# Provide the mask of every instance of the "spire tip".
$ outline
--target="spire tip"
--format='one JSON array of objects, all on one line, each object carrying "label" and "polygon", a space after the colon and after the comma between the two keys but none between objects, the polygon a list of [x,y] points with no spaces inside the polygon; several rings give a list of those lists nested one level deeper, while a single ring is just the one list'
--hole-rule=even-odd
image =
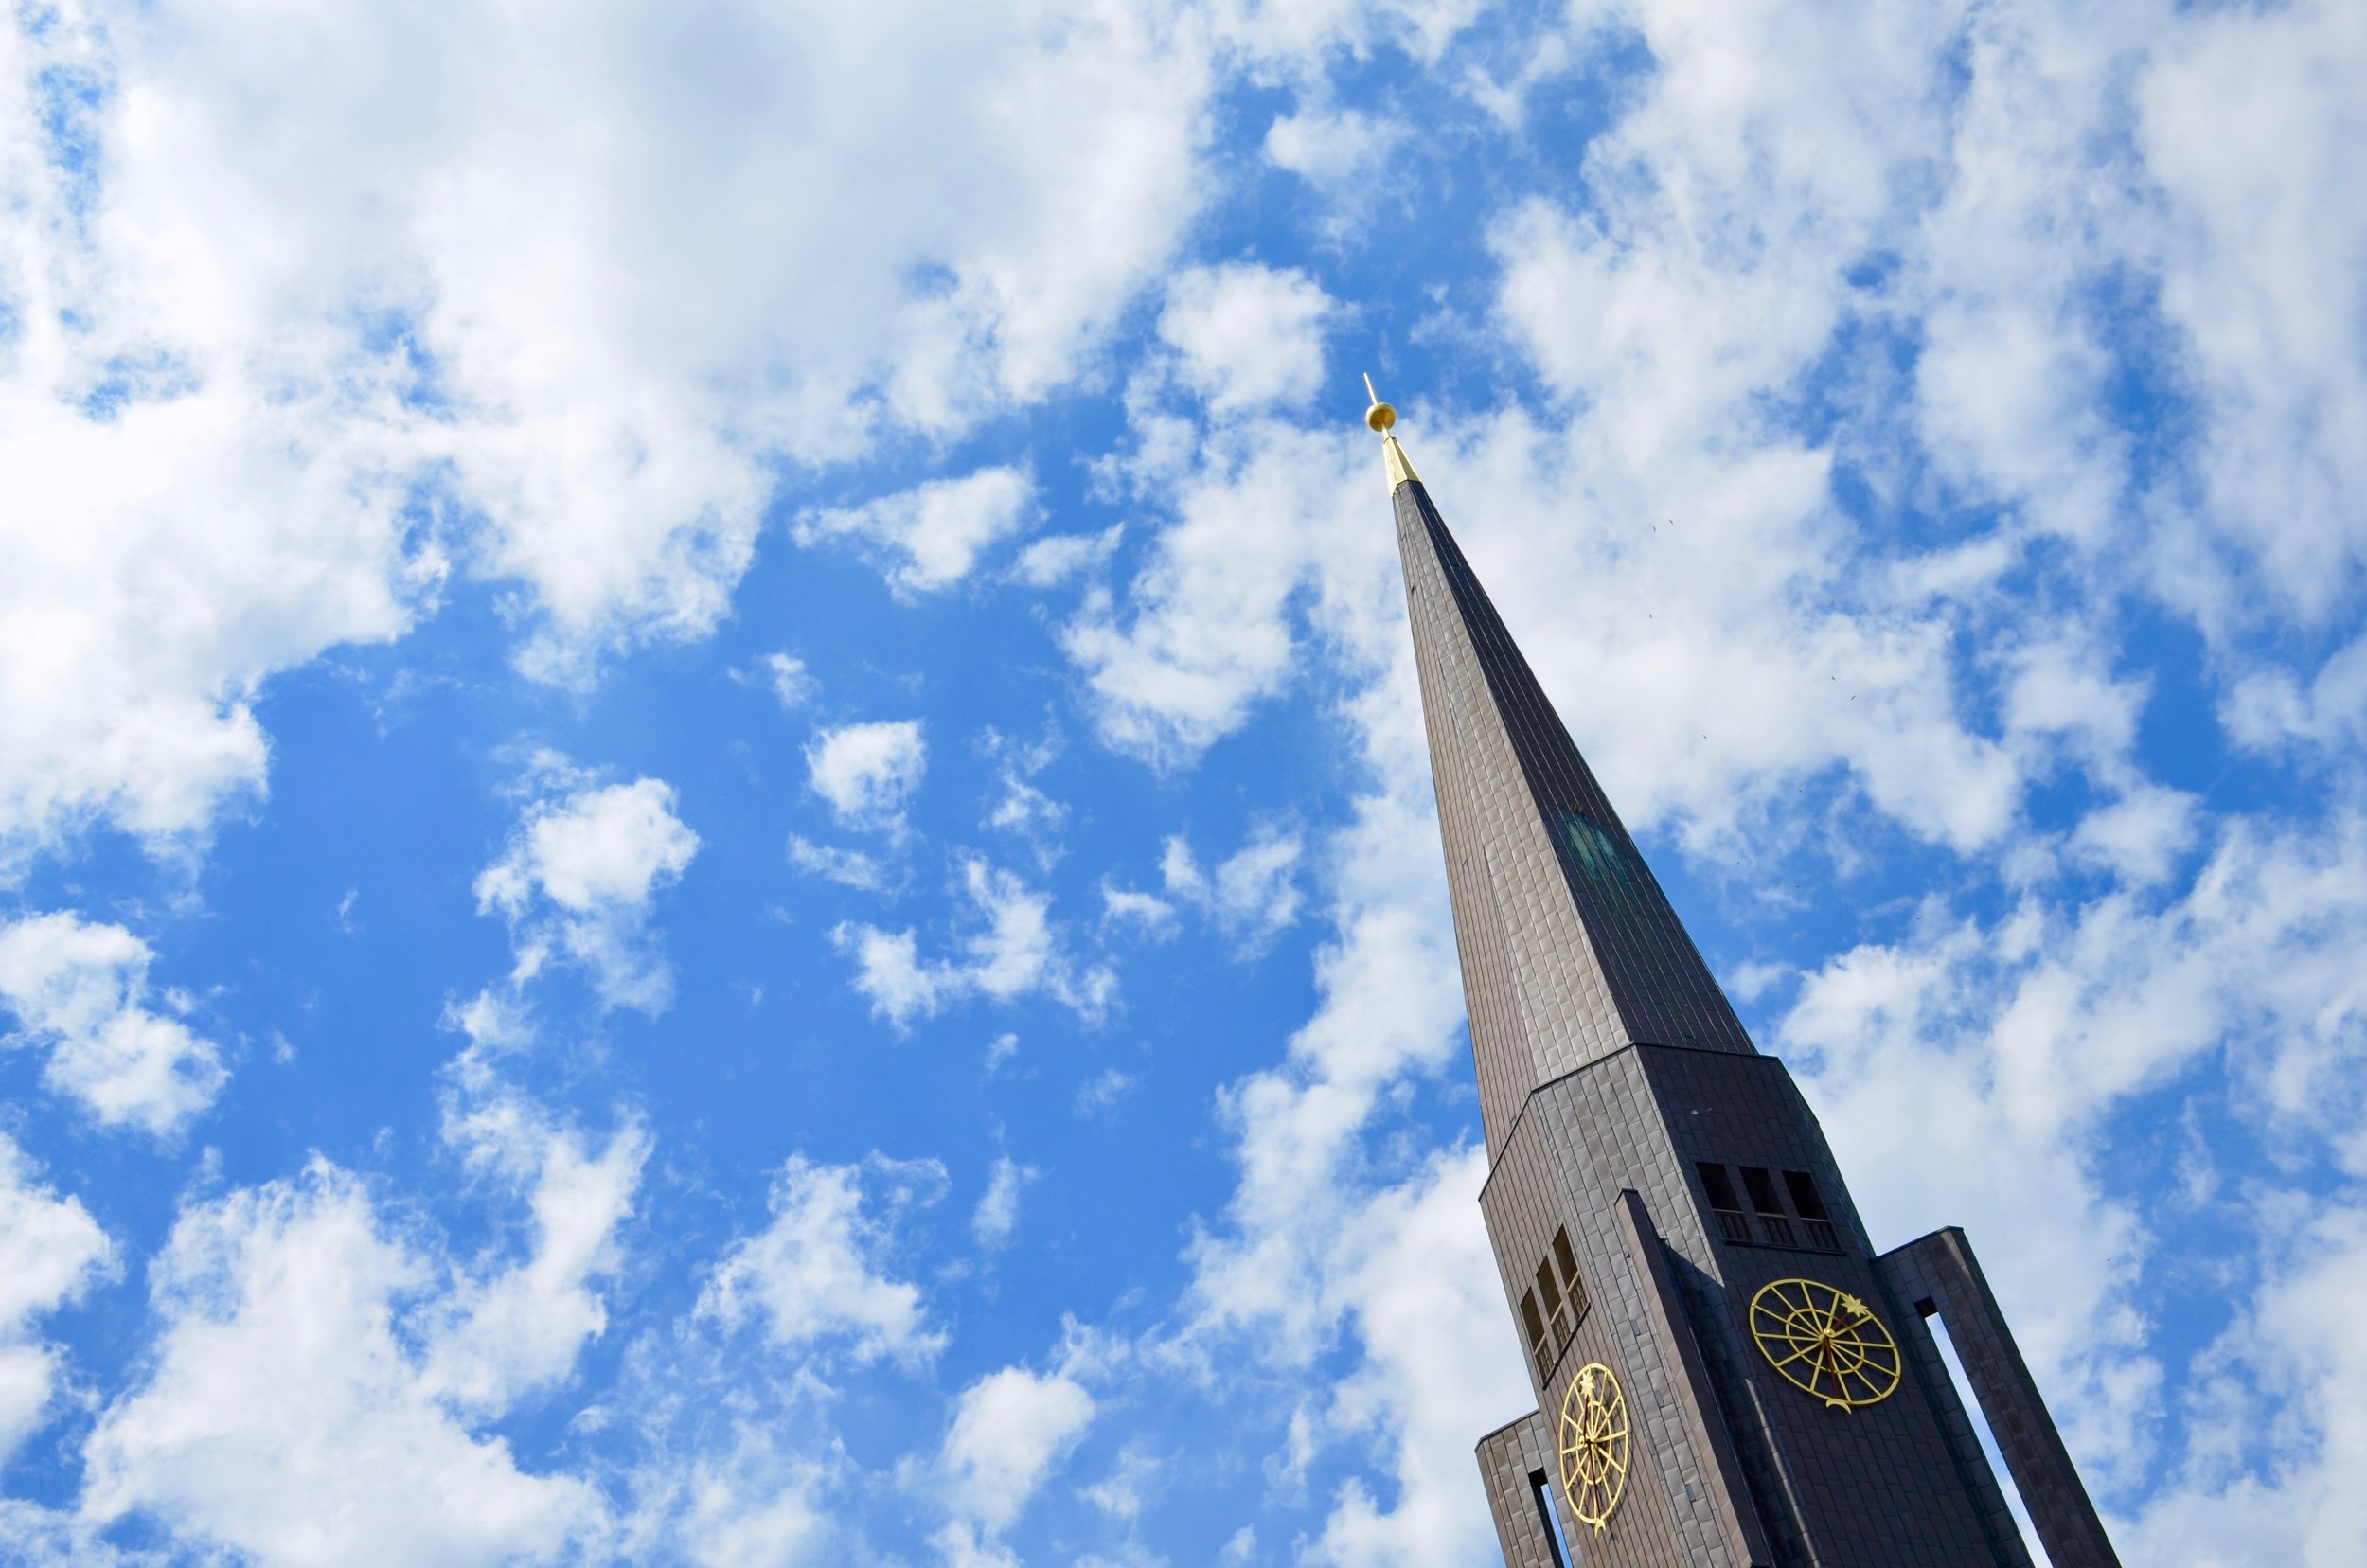
[{"label": "spire tip", "polygon": [[1382,437],[1384,458],[1393,493],[1397,487],[1417,477],[1393,432],[1397,417],[1393,405],[1379,400],[1370,376],[1367,372],[1363,377],[1370,403],[1365,419],[1368,427]]}]

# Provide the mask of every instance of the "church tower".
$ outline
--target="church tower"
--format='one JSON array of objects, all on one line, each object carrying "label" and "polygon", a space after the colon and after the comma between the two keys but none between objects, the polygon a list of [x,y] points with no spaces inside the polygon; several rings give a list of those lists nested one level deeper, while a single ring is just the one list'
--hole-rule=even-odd
[{"label": "church tower", "polygon": [[1376,398],[1367,423],[1380,435],[1396,516],[1490,1167],[1480,1202],[1539,1407],[1478,1442],[1478,1460],[1508,1568],[2030,1568],[2032,1560],[1961,1403],[1927,1320],[1943,1321],[2054,1568],[2117,1568],[2117,1559],[1961,1230],[1944,1229],[1886,1254],[1874,1253],[1818,1122],[1779,1060],[1758,1053],[1511,638],[1394,435],[1395,411]]}]

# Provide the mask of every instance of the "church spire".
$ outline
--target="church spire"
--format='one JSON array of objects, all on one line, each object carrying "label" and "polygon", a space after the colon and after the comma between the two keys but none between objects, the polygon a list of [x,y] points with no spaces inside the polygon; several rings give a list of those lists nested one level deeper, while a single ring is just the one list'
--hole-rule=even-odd
[{"label": "church spire", "polygon": [[1494,1157],[1534,1089],[1632,1044],[1649,1043],[1753,1054],[1752,1042],[1509,634],[1395,437],[1396,410],[1374,395],[1366,424],[1381,436],[1396,518],[1487,1141]]}]

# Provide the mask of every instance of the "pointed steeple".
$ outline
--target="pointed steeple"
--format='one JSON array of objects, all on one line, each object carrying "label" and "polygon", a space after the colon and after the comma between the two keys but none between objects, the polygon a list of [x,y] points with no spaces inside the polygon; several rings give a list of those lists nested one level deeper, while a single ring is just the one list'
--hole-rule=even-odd
[{"label": "pointed steeple", "polygon": [[1490,1159],[1494,1158],[1533,1090],[1634,1042],[1753,1054],[1749,1038],[1481,586],[1395,436],[1396,411],[1375,396],[1366,422],[1383,437]]}]

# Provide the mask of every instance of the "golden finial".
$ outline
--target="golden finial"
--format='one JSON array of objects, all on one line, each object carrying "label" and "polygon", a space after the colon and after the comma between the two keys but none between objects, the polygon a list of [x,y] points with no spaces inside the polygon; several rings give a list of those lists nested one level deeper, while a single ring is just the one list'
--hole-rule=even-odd
[{"label": "golden finial", "polygon": [[1384,460],[1388,472],[1392,492],[1400,485],[1415,480],[1417,476],[1393,432],[1397,413],[1392,405],[1379,400],[1370,376],[1367,372],[1363,378],[1370,400],[1366,419],[1368,427],[1382,437]]}]

